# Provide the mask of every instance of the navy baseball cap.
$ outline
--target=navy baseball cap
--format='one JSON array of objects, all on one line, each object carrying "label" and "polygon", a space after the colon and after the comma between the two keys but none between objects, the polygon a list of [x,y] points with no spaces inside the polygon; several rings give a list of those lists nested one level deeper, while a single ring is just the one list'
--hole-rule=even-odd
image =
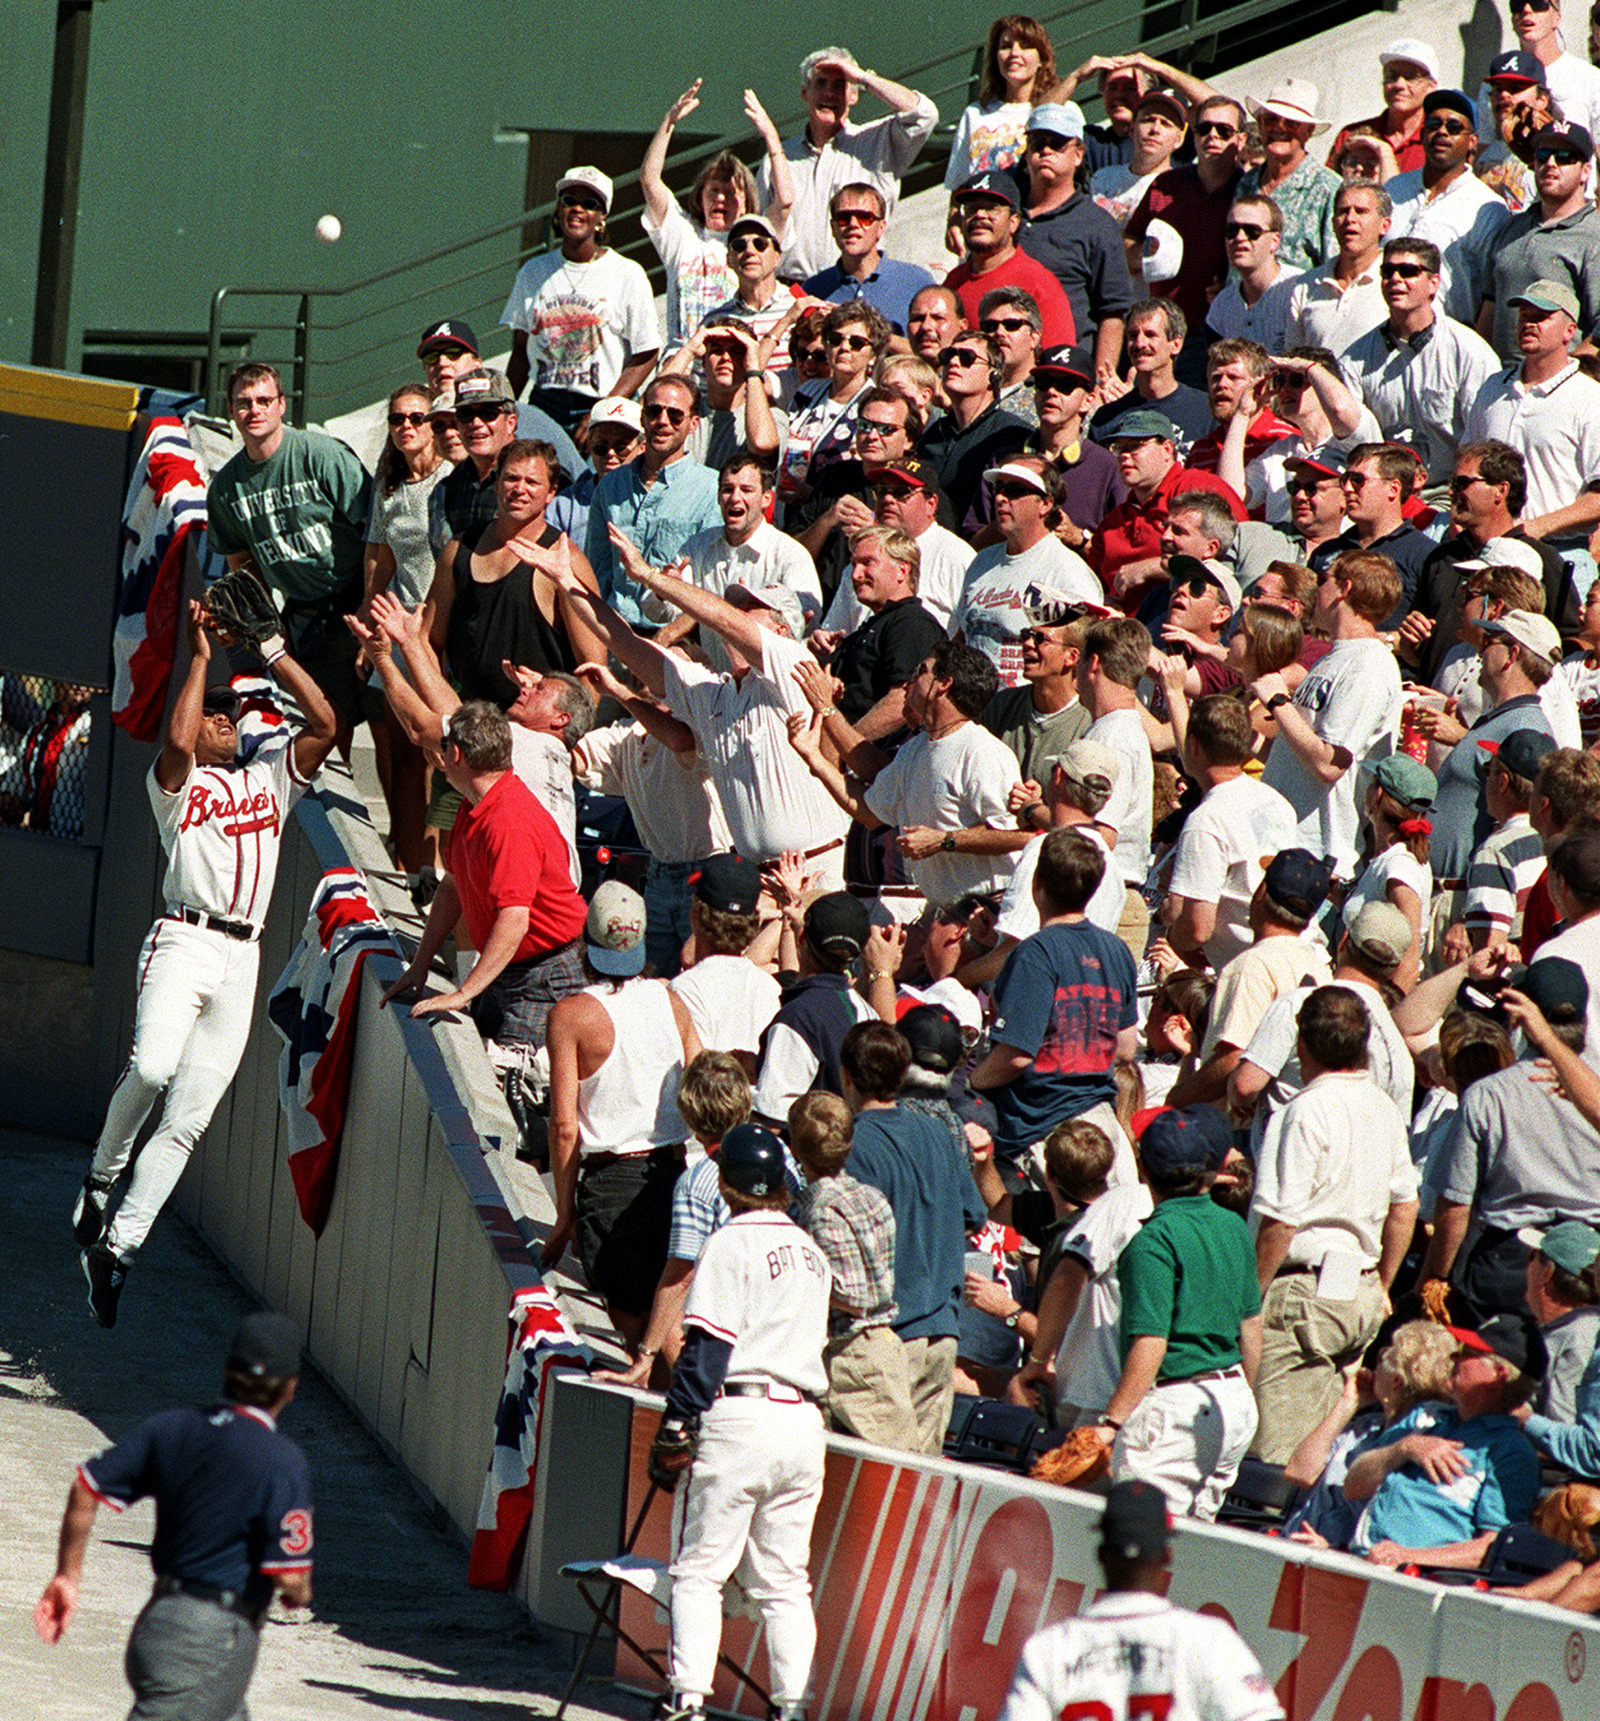
[{"label": "navy baseball cap", "polygon": [[1089,349],[1082,346],[1058,345],[1039,352],[1030,375],[1030,381],[1064,381],[1091,388],[1095,380],[1095,367]]},{"label": "navy baseball cap", "polygon": [[1532,962],[1522,974],[1516,988],[1536,1005],[1553,1026],[1571,1025],[1584,1020],[1588,1005],[1590,988],[1584,971],[1575,963],[1563,957],[1548,956]]},{"label": "navy baseball cap", "polygon": [[705,860],[691,877],[695,897],[713,909],[738,914],[755,912],[762,888],[761,870],[757,864],[732,853],[714,855]]},{"label": "navy baseball cap", "polygon": [[1486,78],[1489,83],[1519,84],[1528,83],[1545,85],[1544,68],[1535,55],[1525,50],[1511,50],[1497,55],[1491,62]]},{"label": "navy baseball cap", "polygon": [[863,902],[847,892],[839,891],[826,894],[814,900],[806,912],[804,922],[804,937],[816,952],[833,957],[858,958],[864,949],[870,929],[869,913]]},{"label": "navy baseball cap", "polygon": [[971,176],[958,187],[953,200],[958,204],[976,197],[988,197],[1004,202],[1010,209],[1020,211],[1020,194],[1016,181],[1008,174],[996,171],[986,171]]},{"label": "navy baseball cap", "polygon": [[1472,100],[1461,91],[1449,88],[1432,90],[1423,100],[1423,110],[1425,115],[1441,110],[1451,111],[1464,116],[1474,127],[1476,123],[1476,110]]},{"label": "navy baseball cap", "polygon": [[461,346],[475,357],[479,356],[479,344],[471,327],[464,321],[451,319],[431,324],[422,331],[417,349],[417,356],[421,357],[436,349],[447,346]]},{"label": "navy baseball cap", "polygon": [[1232,1145],[1233,1133],[1225,1115],[1215,1106],[1197,1105],[1179,1110],[1169,1108],[1158,1111],[1148,1121],[1139,1139],[1139,1157],[1148,1171],[1159,1176],[1185,1170],[1218,1170]]},{"label": "navy baseball cap", "polygon": [[897,1025],[911,1047],[913,1065],[940,1074],[949,1074],[955,1070],[964,1055],[964,1043],[960,1025],[949,1011],[937,1005],[917,1005],[899,1018]]},{"label": "navy baseball cap", "polygon": [[1309,471],[1320,477],[1342,477],[1346,466],[1344,454],[1330,443],[1319,446],[1309,454],[1288,457],[1285,462],[1286,468],[1295,471]]},{"label": "navy baseball cap", "polygon": [[1100,1524],[1102,1549],[1125,1560],[1155,1561],[1161,1558],[1167,1549],[1172,1533],[1172,1523],[1166,1500],[1160,1489],[1147,1481],[1133,1480],[1113,1484],[1108,1493]]},{"label": "navy baseball cap", "polygon": [[218,684],[207,689],[203,697],[203,713],[208,715],[215,714],[225,714],[232,718],[237,718],[241,701],[238,693],[230,684]]},{"label": "navy baseball cap", "polygon": [[1528,729],[1514,731],[1498,741],[1478,741],[1478,749],[1492,754],[1507,772],[1530,782],[1535,778],[1544,759],[1557,749],[1557,744],[1550,734]]},{"label": "navy baseball cap", "polygon": [[227,1364],[228,1371],[262,1380],[283,1380],[299,1374],[301,1365],[300,1335],[298,1326],[286,1316],[270,1309],[244,1315],[236,1329]]},{"label": "navy baseball cap", "polygon": [[1264,869],[1264,883],[1266,892],[1273,902],[1292,913],[1309,917],[1315,914],[1325,900],[1332,880],[1332,866],[1302,848],[1280,851]]},{"label": "navy baseball cap", "polygon": [[1548,1350],[1538,1323],[1528,1314],[1500,1312],[1486,1320],[1475,1330],[1452,1327],[1448,1329],[1464,1350],[1481,1354],[1492,1354],[1507,1362],[1520,1373],[1536,1380],[1543,1379],[1548,1367]]}]

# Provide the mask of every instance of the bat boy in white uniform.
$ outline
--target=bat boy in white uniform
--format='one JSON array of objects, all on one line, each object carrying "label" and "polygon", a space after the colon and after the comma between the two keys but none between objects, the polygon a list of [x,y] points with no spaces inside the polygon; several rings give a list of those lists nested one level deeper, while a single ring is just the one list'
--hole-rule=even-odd
[{"label": "bat boy in white uniform", "polygon": [[[270,899],[285,818],[335,744],[336,719],[328,700],[275,635],[259,641],[266,666],[300,707],[305,725],[271,734],[245,761],[238,760],[237,697],[226,685],[206,691],[211,651],[205,606],[191,601],[187,623],[192,657],[147,784],[168,863],[164,889],[167,908],[148,933],[138,959],[136,1016],[131,1056],[117,1086],[72,1218],[95,1320],[113,1327],[126,1272],[238,1068],[248,1037],[257,981],[260,933]],[[127,1169],[138,1132],[163,1089],[167,1096],[160,1123],[133,1163],[132,1178],[114,1214],[108,1213],[112,1193]]]}]

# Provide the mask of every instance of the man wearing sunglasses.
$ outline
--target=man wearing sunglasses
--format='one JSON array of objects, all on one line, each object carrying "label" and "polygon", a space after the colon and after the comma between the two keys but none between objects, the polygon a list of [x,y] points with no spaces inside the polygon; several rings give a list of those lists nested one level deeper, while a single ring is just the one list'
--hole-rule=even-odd
[{"label": "man wearing sunglasses", "polygon": [[1046,344],[1071,343],[1074,337],[1074,310],[1063,287],[1047,267],[1019,250],[1017,240],[1022,222],[1019,194],[1014,179],[1007,173],[993,171],[973,175],[958,188],[953,199],[965,249],[964,260],[949,273],[945,285],[959,297],[969,326],[980,327],[982,296],[1000,287],[1017,287],[1027,292],[1038,305]]},{"label": "man wearing sunglasses", "polygon": [[632,397],[654,369],[662,345],[652,289],[642,267],[603,244],[613,182],[595,167],[572,168],[557,184],[555,223],[560,242],[555,249],[530,258],[519,271],[500,321],[513,330],[507,373],[514,397],[523,391],[536,358],[538,371],[532,399],[569,430],[581,430],[595,401],[608,393]]},{"label": "man wearing sunglasses", "polygon": [[1211,297],[1227,278],[1228,265],[1223,227],[1241,178],[1239,164],[1247,118],[1240,103],[1218,94],[1202,101],[1193,114],[1192,128],[1196,153],[1194,163],[1172,167],[1156,178],[1123,229],[1130,246],[1142,246],[1151,222],[1160,220],[1175,229],[1183,240],[1182,259],[1175,277],[1161,284],[1155,296],[1173,301],[1182,311],[1189,335],[1178,363],[1178,377],[1187,386],[1204,381],[1205,323]]},{"label": "man wearing sunglasses", "polygon": [[829,218],[839,255],[834,263],[806,280],[803,290],[808,296],[829,303],[843,303],[861,297],[878,309],[900,335],[906,332],[910,303],[922,289],[935,285],[932,275],[920,266],[886,259],[881,248],[886,226],[886,201],[877,187],[863,181],[843,185],[829,200]]},{"label": "man wearing sunglasses", "polygon": [[1381,290],[1389,313],[1385,321],[1348,347],[1341,360],[1387,439],[1407,438],[1418,450],[1427,468],[1425,497],[1430,503],[1444,498],[1458,446],[1465,440],[1466,417],[1480,389],[1499,367],[1494,352],[1478,334],[1438,312],[1434,303],[1440,287],[1440,255],[1430,240],[1399,238],[1386,242],[1380,267]]},{"label": "man wearing sunglasses", "polygon": [[1002,364],[997,341],[978,330],[964,330],[939,354],[938,367],[949,409],[924,432],[919,452],[935,471],[938,484],[948,500],[956,529],[963,537],[973,538],[991,518],[988,499],[983,487],[983,473],[1026,445],[1029,428],[1025,421],[999,407],[997,401]]},{"label": "man wearing sunglasses", "polygon": [[[1298,546],[1297,560],[1304,566],[1318,549],[1336,539],[1346,526],[1342,481],[1345,459],[1335,450],[1322,450],[1313,454],[1291,457],[1285,461],[1285,487],[1289,508],[1289,523]],[[1311,612],[1309,604],[1300,618],[1308,623]]]},{"label": "man wearing sunglasses", "polygon": [[1229,262],[1236,276],[1213,299],[1207,318],[1207,327],[1220,339],[1251,339],[1273,354],[1285,347],[1290,287],[1303,271],[1285,266],[1279,256],[1282,237],[1282,216],[1271,198],[1239,198],[1229,210],[1224,227]]},{"label": "man wearing sunglasses", "polygon": [[766,216],[754,212],[740,217],[727,231],[728,264],[736,280],[735,295],[717,308],[706,321],[733,317],[750,329],[759,341],[765,341],[793,321],[799,289],[778,279],[782,246],[776,229]]},{"label": "man wearing sunglasses", "polygon": [[1425,98],[1422,131],[1424,162],[1419,168],[1399,174],[1384,187],[1394,204],[1390,235],[1426,238],[1440,250],[1442,281],[1438,309],[1459,321],[1472,324],[1496,235],[1510,216],[1504,202],[1472,172],[1478,149],[1475,106],[1461,90],[1435,90]]},{"label": "man wearing sunglasses", "polygon": [[1477,326],[1506,364],[1521,360],[1517,342],[1518,312],[1512,301],[1536,280],[1552,280],[1568,285],[1577,299],[1577,330],[1588,335],[1600,320],[1600,217],[1588,191],[1594,153],[1592,136],[1584,127],[1559,121],[1536,134],[1530,142],[1539,201],[1508,220],[1500,230],[1485,278],[1484,299]]},{"label": "man wearing sunglasses", "polygon": [[1350,447],[1342,483],[1348,527],[1330,544],[1321,545],[1312,555],[1311,567],[1320,574],[1344,550],[1375,551],[1393,563],[1403,583],[1399,608],[1380,625],[1386,630],[1396,628],[1412,605],[1423,567],[1436,548],[1433,540],[1406,521],[1404,509],[1412,494],[1418,474],[1415,461],[1409,449],[1381,442]]},{"label": "man wearing sunglasses", "polygon": [[691,536],[720,526],[717,474],[690,456],[687,446],[700,418],[701,397],[689,377],[666,373],[654,379],[645,390],[643,407],[644,447],[637,459],[607,474],[596,486],[589,516],[585,549],[604,596],[630,624],[655,631],[640,606],[642,595],[618,559],[610,528],[622,529],[647,563],[660,568],[677,561]]},{"label": "man wearing sunglasses", "polygon": [[1037,410],[1030,381],[1041,345],[1042,321],[1038,306],[1029,293],[1018,287],[999,287],[984,293],[980,302],[979,327],[997,341],[1002,357],[999,406],[1029,423],[1037,426]]}]

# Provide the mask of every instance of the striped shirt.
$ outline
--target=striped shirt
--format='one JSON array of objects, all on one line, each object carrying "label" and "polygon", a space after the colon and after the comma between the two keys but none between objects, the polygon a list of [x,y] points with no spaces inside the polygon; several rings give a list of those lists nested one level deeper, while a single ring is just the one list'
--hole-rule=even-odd
[{"label": "striped shirt", "polygon": [[1527,813],[1514,814],[1488,836],[1473,854],[1465,876],[1467,894],[1464,921],[1467,929],[1505,934],[1514,941],[1520,934],[1524,909],[1531,889],[1546,866],[1542,840],[1532,828]]}]

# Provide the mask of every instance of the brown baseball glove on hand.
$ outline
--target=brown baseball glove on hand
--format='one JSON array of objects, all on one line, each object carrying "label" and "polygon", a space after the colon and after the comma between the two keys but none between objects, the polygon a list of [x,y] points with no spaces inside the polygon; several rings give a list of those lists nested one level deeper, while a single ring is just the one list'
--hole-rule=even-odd
[{"label": "brown baseball glove on hand", "polygon": [[1452,1286],[1446,1279],[1432,1278],[1423,1282],[1418,1292],[1427,1319],[1438,1324],[1449,1326],[1459,1324],[1451,1309]]},{"label": "brown baseball glove on hand", "polygon": [[681,1475],[691,1466],[697,1451],[698,1431],[681,1423],[669,1423],[664,1421],[655,1436],[647,1456],[647,1473],[654,1483],[667,1492],[674,1491]]},{"label": "brown baseball glove on hand", "polygon": [[1111,1448],[1096,1427],[1083,1427],[1072,1431],[1063,1443],[1043,1453],[1030,1472],[1032,1478],[1064,1486],[1071,1485],[1087,1486],[1109,1476]]}]

